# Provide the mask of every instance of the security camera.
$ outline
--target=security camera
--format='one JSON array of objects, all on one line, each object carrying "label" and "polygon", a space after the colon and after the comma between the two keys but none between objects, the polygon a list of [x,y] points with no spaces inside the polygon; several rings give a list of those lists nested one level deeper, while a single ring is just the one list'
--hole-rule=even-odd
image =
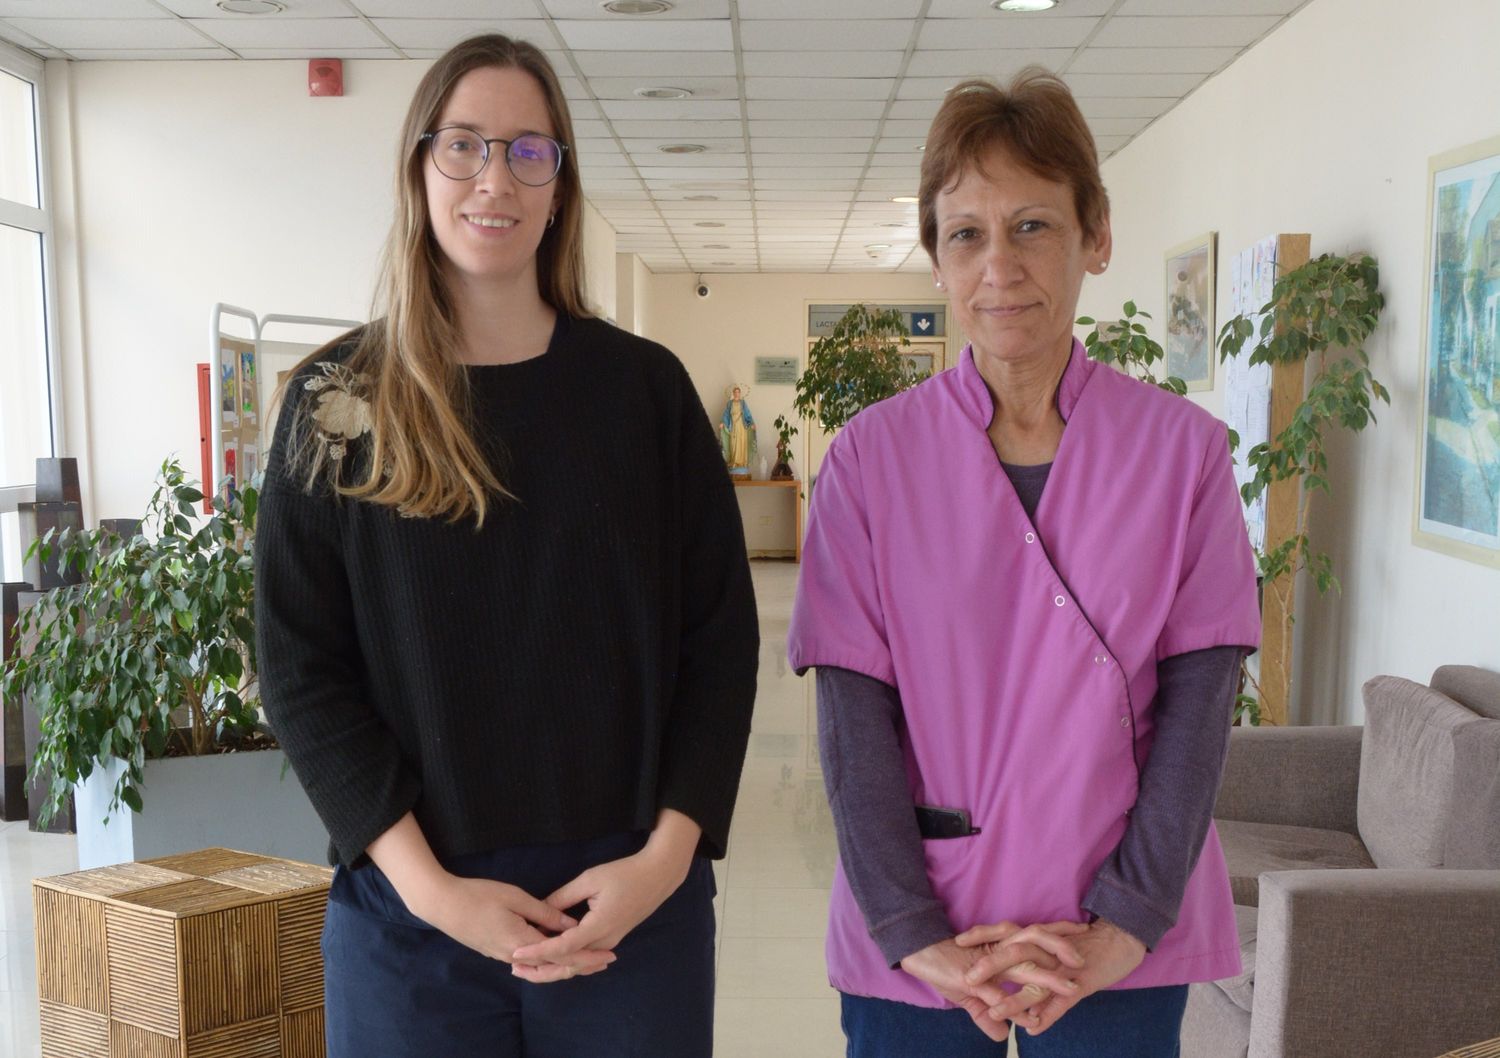
[{"label": "security camera", "polygon": [[709,286],[700,281],[695,288],[696,295],[701,299],[705,299],[709,297],[711,292]]}]

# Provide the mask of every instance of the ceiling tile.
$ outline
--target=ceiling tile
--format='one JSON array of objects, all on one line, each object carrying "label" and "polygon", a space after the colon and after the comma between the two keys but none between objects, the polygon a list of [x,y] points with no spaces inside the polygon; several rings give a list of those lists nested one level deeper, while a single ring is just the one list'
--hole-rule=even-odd
[{"label": "ceiling tile", "polygon": [[885,103],[874,100],[752,100],[747,101],[746,108],[749,119],[792,119],[805,120],[878,118],[883,114]]},{"label": "ceiling tile", "polygon": [[24,33],[51,47],[70,51],[76,48],[120,50],[125,49],[148,49],[203,48],[210,45],[202,36],[180,21],[164,19],[157,20],[92,18],[86,19],[39,19],[11,18],[10,24]]},{"label": "ceiling tile", "polygon": [[908,137],[920,142],[925,139],[931,123],[930,119],[901,119],[897,120],[887,120],[883,125],[881,130],[883,135]]},{"label": "ceiling tile", "polygon": [[1063,77],[1076,96],[1170,96],[1179,98],[1196,88],[1207,76],[1198,74],[1069,74]]},{"label": "ceiling tile", "polygon": [[1234,47],[1212,48],[1168,47],[1160,48],[1135,47],[1131,48],[1111,48],[1091,47],[1086,49],[1077,57],[1069,68],[1071,73],[1212,73],[1229,64],[1242,50]]},{"label": "ceiling tile", "polygon": [[1116,150],[1128,143],[1131,137],[1127,136],[1101,136],[1096,138],[1096,146],[1101,151],[1111,151]]},{"label": "ceiling tile", "polygon": [[676,142],[704,137],[725,137],[742,136],[741,121],[724,119],[709,121],[694,120],[660,121],[617,120],[610,123],[616,134],[624,138],[655,138],[662,142]]},{"label": "ceiling tile", "polygon": [[910,19],[918,15],[922,0],[739,0],[738,8],[741,20],[786,19],[839,19],[843,18],[892,19]]},{"label": "ceiling tile", "polygon": [[1091,43],[1098,47],[1126,47],[1159,45],[1168,41],[1179,47],[1214,47],[1221,46],[1242,47],[1251,44],[1281,20],[1276,16],[1228,17],[1135,17],[1125,18],[1117,16],[1109,21]]},{"label": "ceiling tile", "polygon": [[881,124],[876,120],[761,120],[751,119],[748,123],[751,136],[760,137],[804,137],[819,138],[825,136],[873,136]]},{"label": "ceiling tile", "polygon": [[247,19],[190,19],[191,25],[212,38],[232,48],[245,47],[261,48],[332,47],[378,47],[385,43],[364,21],[353,18],[334,19],[303,19],[254,21]]},{"label": "ceiling tile", "polygon": [[750,77],[894,77],[899,73],[904,55],[903,51],[838,51],[828,52],[786,51],[768,52],[747,52],[744,57],[745,74]]},{"label": "ceiling tile", "polygon": [[1072,48],[1082,44],[1099,22],[1098,18],[1059,17],[1024,21],[997,18],[928,20],[924,23],[919,40],[919,49],[966,50],[989,48],[1007,49],[1028,48]]},{"label": "ceiling tile", "polygon": [[232,56],[220,47],[158,50],[154,49],[71,49],[67,54],[78,61],[194,61],[223,60]]},{"label": "ceiling tile", "polygon": [[1138,133],[1148,125],[1151,119],[1143,118],[1093,118],[1088,123],[1091,131],[1096,138],[1116,136],[1132,136]]},{"label": "ceiling tile", "polygon": [[122,19],[145,18],[163,18],[163,12],[148,0],[0,0],[0,18],[19,18],[44,16],[48,18],[115,18]]},{"label": "ceiling tile", "polygon": [[[538,13],[534,0],[331,0],[347,12],[350,5],[370,18],[404,18],[430,20],[461,19],[537,19]],[[212,6],[213,0],[165,0],[170,4],[206,3]],[[330,0],[317,0],[324,4]]]},{"label": "ceiling tile", "polygon": [[[670,79],[673,86],[691,90],[694,100],[738,99],[739,86],[736,77],[699,77],[681,76]],[[660,77],[589,77],[589,84],[599,99],[637,100],[636,90],[664,83]]]},{"label": "ceiling tile", "polygon": [[844,154],[816,154],[803,151],[776,154],[756,153],[754,157],[758,171],[763,166],[773,166],[811,168],[826,168],[847,167],[863,168],[867,157],[867,152]]},{"label": "ceiling tile", "polygon": [[[613,16],[613,21],[622,22],[642,23],[691,19],[729,19],[729,0],[674,0],[672,9],[660,14],[647,16]],[[599,20],[603,17],[609,17],[601,8],[600,0],[543,0],[543,4],[553,18],[572,20]]]},{"label": "ceiling tile", "polygon": [[880,100],[889,96],[894,80],[885,78],[747,78],[745,87],[746,99],[778,99],[789,100],[813,98]]},{"label": "ceiling tile", "polygon": [[465,39],[483,33],[500,33],[532,43],[543,49],[556,67],[565,71],[567,67],[556,39],[545,21],[538,19],[503,20],[443,19],[392,19],[380,18],[373,20],[375,26],[399,47],[418,49],[447,49]]},{"label": "ceiling tile", "polygon": [[744,51],[830,51],[905,50],[912,34],[912,22],[908,20],[861,19],[851,13],[850,19],[834,20],[772,20],[741,22],[740,39]]},{"label": "ceiling tile", "polygon": [[679,20],[646,22],[633,20],[580,21],[560,21],[555,24],[569,47],[584,50],[627,51],[732,51],[733,41],[730,22],[726,20],[702,21]]},{"label": "ceiling tile", "polygon": [[1014,13],[999,12],[990,8],[987,0],[933,0],[927,14],[929,19],[969,19],[982,18],[999,22],[1014,23],[1072,17],[1085,17],[1102,16],[1110,12],[1118,0],[1066,0],[1057,7],[1046,12]]},{"label": "ceiling tile", "polygon": [[898,94],[898,98],[890,107],[889,117],[895,119],[911,119],[925,121],[929,123],[936,114],[940,105],[941,99],[931,99],[911,100],[901,99]]},{"label": "ceiling tile", "polygon": [[[376,60],[400,60],[403,54],[389,47],[374,48],[342,47],[335,46],[326,48],[235,48],[236,53],[243,59],[260,61],[267,60],[334,58],[349,60],[363,59]],[[225,59],[225,52],[214,48],[212,58]],[[79,59],[87,57],[80,53]]]},{"label": "ceiling tile", "polygon": [[678,167],[666,166],[637,166],[640,174],[649,181],[656,180],[675,180],[696,179],[713,180],[736,179],[748,179],[744,166],[730,167],[699,165]]},{"label": "ceiling tile", "polygon": [[762,153],[772,154],[791,153],[801,154],[814,153],[842,153],[863,155],[869,151],[869,137],[824,137],[812,146],[803,137],[760,137],[751,135],[751,148],[758,155]]},{"label": "ceiling tile", "polygon": [[737,72],[733,53],[728,51],[684,52],[636,52],[579,51],[573,54],[584,75],[588,77],[648,77],[651,84],[661,84],[663,78],[680,77],[737,77]]},{"label": "ceiling tile", "polygon": [[[266,21],[318,17],[346,18],[351,16],[350,6],[342,0],[286,0],[286,10],[273,16],[255,16],[226,12],[219,8],[214,0],[155,0],[160,7],[153,6],[156,17],[162,17],[161,7],[183,17]],[[132,11],[136,9],[138,0],[126,0],[118,3],[114,0],[108,0],[108,17],[134,17],[112,9],[117,6]],[[81,6],[67,0],[47,0],[49,17],[58,17],[57,8]],[[5,3],[0,1],[0,15],[4,14]],[[105,4],[93,4],[95,8]]]},{"label": "ceiling tile", "polygon": [[[690,143],[706,147],[710,152],[744,154],[744,141],[742,137],[718,138],[698,136],[684,136],[680,135],[665,137],[623,138],[624,149],[634,155],[642,153],[653,156],[659,155],[658,148],[663,145]],[[677,157],[703,157],[703,153],[695,155],[681,155]]]},{"label": "ceiling tile", "polygon": [[602,100],[600,106],[606,116],[612,119],[663,121],[682,119],[739,119],[741,109],[737,100],[654,100],[640,99],[636,100]]},{"label": "ceiling tile", "polygon": [[1100,97],[1076,96],[1077,101],[1085,117],[1142,117],[1153,118],[1165,113],[1178,99],[1171,97]]},{"label": "ceiling tile", "polygon": [[942,77],[956,79],[967,77],[989,77],[1001,80],[1009,79],[1028,65],[1040,65],[1048,69],[1057,70],[1067,64],[1076,51],[1071,48],[1009,48],[977,50],[920,50],[913,55],[907,70],[907,77]]},{"label": "ceiling tile", "polygon": [[1291,14],[1305,4],[1308,0],[1126,0],[1116,16],[1242,16]]}]

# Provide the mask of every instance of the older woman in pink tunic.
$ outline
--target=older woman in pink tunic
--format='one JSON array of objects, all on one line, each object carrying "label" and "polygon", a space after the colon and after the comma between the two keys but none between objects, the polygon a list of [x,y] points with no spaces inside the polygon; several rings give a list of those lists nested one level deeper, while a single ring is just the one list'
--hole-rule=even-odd
[{"label": "older woman in pink tunic", "polygon": [[922,240],[969,344],[955,368],[856,417],[831,445],[818,479],[789,641],[794,668],[818,667],[821,750],[841,848],[826,946],[831,981],[841,991],[850,1058],[993,1056],[1015,1018],[1023,1055],[1158,1058],[1175,1054],[1187,983],[1238,973],[1238,948],[1225,863],[1209,818],[1224,757],[1239,659],[1260,635],[1255,574],[1222,424],[1191,403],[1089,361],[1071,333],[1083,277],[1105,271],[1112,249],[1107,203],[1089,130],[1065,85],[1035,69],[1004,88],[973,81],[951,90],[926,141],[919,208]]}]

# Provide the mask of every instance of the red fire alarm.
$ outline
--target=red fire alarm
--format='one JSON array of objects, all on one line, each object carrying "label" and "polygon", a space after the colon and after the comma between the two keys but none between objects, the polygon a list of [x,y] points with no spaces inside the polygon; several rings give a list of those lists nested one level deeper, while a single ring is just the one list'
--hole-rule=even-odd
[{"label": "red fire alarm", "polygon": [[343,96],[342,62],[339,58],[309,59],[308,75],[309,81],[309,92],[311,96]]}]

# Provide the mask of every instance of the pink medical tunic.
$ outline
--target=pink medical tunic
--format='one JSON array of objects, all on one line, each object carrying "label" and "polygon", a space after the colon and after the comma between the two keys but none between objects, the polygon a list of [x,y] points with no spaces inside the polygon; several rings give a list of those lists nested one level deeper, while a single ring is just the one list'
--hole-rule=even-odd
[{"label": "pink medical tunic", "polygon": [[[1028,518],[986,435],[994,403],[967,347],[958,366],[855,417],[830,446],[817,479],[787,649],[794,669],[837,665],[895,685],[904,707],[907,776],[913,803],[969,808],[980,835],[924,841],[927,872],[956,932],[980,923],[1088,920],[1079,905],[1094,875],[1122,838],[1152,743],[1158,660],[1214,646],[1256,646],[1260,628],[1255,571],[1222,423],[1191,403],[1090,361],[1076,341],[1056,397],[1066,427],[1034,520]],[[1174,926],[1117,989],[1221,979],[1240,971],[1231,895],[1221,846],[1211,826]],[[840,991],[933,1007],[952,1006],[927,985],[887,964],[869,934],[841,866],[834,880],[826,949],[830,981]]]}]

